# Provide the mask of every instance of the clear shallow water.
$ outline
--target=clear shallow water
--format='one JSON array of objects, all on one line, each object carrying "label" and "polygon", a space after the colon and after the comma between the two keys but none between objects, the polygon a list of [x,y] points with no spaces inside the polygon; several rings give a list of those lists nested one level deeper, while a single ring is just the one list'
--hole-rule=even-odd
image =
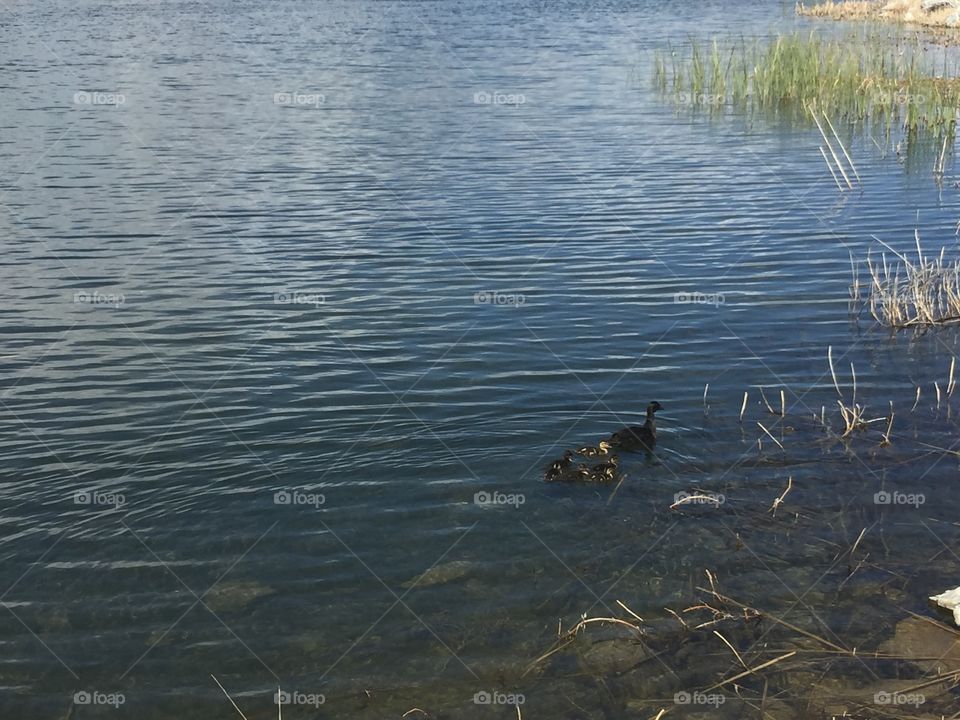
[{"label": "clear shallow water", "polygon": [[[924,597],[956,583],[956,460],[928,448],[953,446],[956,408],[935,410],[934,380],[944,387],[957,338],[949,332],[894,340],[848,314],[849,252],[862,256],[876,236],[909,249],[917,219],[931,248],[953,244],[957,217],[953,170],[938,193],[926,167],[909,173],[864,142],[852,144],[865,191],[840,198],[821,161],[815,130],[678,114],[648,87],[650,52],[689,35],[752,34],[796,26],[791,4],[692,3],[666,12],[657,4],[285,3],[16,4],[0,27],[7,72],[2,76],[2,409],[2,696],[3,717],[235,717],[209,675],[220,678],[250,717],[270,717],[275,686],[327,696],[321,708],[290,707],[289,717],[396,717],[416,706],[447,717],[493,716],[472,694],[502,688],[525,693],[524,717],[628,717],[652,715],[676,689],[706,685],[693,662],[669,686],[599,688],[592,673],[558,664],[521,678],[522,670],[583,614],[620,614],[615,599],[649,619],[692,605],[708,568],[731,595],[765,608],[790,608],[792,622],[877,644],[904,611],[874,600],[879,586],[910,610],[925,612]],[[628,479],[617,492],[540,483],[545,462],[637,419],[654,397],[664,404],[657,458],[624,457]],[[842,374],[855,362],[860,397],[880,415],[895,401],[895,444],[880,450],[876,433],[849,446],[826,442],[811,418],[836,402],[825,355],[832,344]],[[756,421],[780,433],[753,391],[744,424],[736,422],[744,389],[788,393],[783,452],[765,438]],[[726,503],[714,512],[671,513],[675,493],[697,488],[725,493]],[[926,494],[923,508],[879,508],[872,495],[883,488]],[[850,580],[835,557],[857,540],[871,562]],[[72,701],[83,690],[125,695],[120,709]],[[523,494],[522,506],[477,506],[480,491]],[[276,492],[323,494],[323,507],[275,502]],[[791,476],[794,483],[781,524],[765,513]],[[683,292],[724,295],[721,306],[676,303]],[[513,106],[477,103],[483,92],[524,96]],[[866,596],[884,633],[851,613]],[[436,565],[447,582],[409,582]],[[123,93],[122,106],[99,105],[97,93]]]}]

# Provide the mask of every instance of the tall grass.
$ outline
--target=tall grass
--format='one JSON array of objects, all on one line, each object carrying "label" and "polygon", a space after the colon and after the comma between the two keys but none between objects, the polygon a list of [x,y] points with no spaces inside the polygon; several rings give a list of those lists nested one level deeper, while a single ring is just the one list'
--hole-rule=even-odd
[{"label": "tall grass", "polygon": [[669,62],[663,53],[654,58],[654,83],[662,92],[673,92],[678,104],[733,107],[746,111],[761,111],[796,118],[807,118],[817,112],[842,120],[907,131],[953,137],[960,105],[960,78],[946,56],[941,67],[935,67],[920,46],[892,42],[889,38],[856,36],[828,39],[814,33],[782,35],[766,43],[736,43],[725,51],[717,41],[704,45],[693,41],[681,51],[669,50]]}]

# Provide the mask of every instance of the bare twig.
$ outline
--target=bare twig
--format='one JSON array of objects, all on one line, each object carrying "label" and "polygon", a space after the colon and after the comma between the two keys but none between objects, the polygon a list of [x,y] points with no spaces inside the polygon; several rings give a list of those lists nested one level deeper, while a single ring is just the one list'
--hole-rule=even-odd
[{"label": "bare twig", "polygon": [[792,476],[788,478],[788,483],[786,488],[780,496],[774,500],[769,510],[775,517],[778,508],[792,488]]}]

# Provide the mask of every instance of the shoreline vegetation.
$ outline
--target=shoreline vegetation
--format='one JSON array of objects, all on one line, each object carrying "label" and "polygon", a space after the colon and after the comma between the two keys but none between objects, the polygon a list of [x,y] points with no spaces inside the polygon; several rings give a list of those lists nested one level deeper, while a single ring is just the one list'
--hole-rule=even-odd
[{"label": "shoreline vegetation", "polygon": [[869,124],[872,129],[883,128],[888,135],[896,126],[908,132],[925,131],[938,138],[953,137],[960,100],[960,79],[956,62],[947,55],[933,59],[914,43],[900,42],[891,44],[885,37],[824,39],[816,34],[783,34],[768,42],[740,43],[724,47],[716,40],[704,46],[694,42],[683,53],[672,48],[654,55],[654,84],[664,93],[672,92],[678,105],[698,106],[714,110],[729,107],[749,113],[762,111],[783,117],[813,119],[818,114],[853,123]]},{"label": "shoreline vegetation", "polygon": [[960,28],[960,3],[947,1],[934,3],[930,0],[892,0],[888,2],[881,1],[845,0],[828,0],[808,6],[802,2],[797,3],[797,14],[802,16],[826,18],[836,20],[859,20],[901,23],[940,28]]}]

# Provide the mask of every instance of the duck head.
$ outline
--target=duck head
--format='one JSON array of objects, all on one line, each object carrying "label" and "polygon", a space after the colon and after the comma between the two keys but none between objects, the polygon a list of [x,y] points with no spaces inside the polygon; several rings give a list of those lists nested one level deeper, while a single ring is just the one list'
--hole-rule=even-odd
[{"label": "duck head", "polygon": [[662,409],[662,407],[660,403],[656,401],[652,401],[647,407],[646,411],[648,415],[652,415],[658,411]]}]

